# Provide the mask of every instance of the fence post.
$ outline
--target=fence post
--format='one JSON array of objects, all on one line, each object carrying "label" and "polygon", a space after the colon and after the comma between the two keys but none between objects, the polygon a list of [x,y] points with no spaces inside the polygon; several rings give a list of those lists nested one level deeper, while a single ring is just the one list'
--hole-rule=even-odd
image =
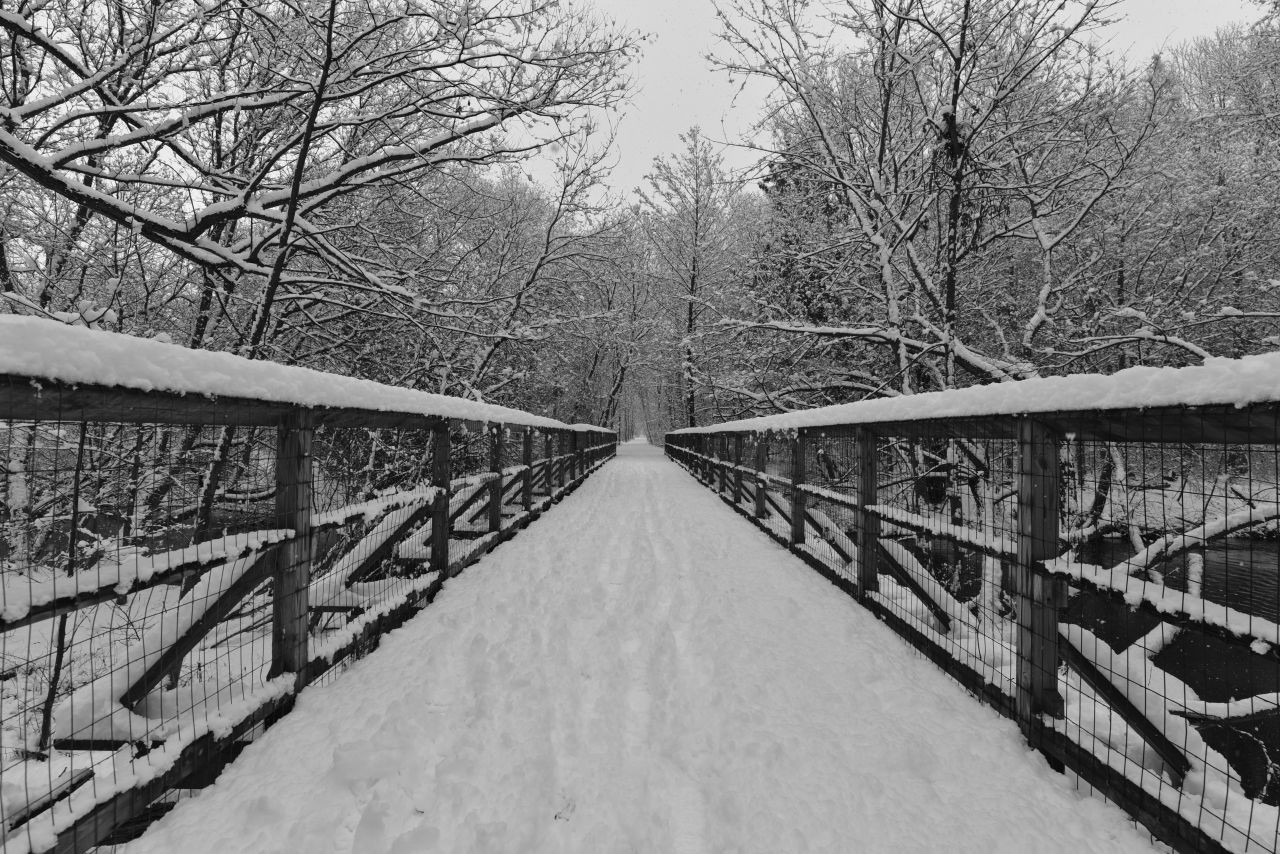
[{"label": "fence post", "polygon": [[743,480],[741,468],[742,464],[743,444],[743,437],[741,433],[735,433],[734,439],[733,464],[734,462],[733,492],[732,497],[735,508],[742,502],[742,486]]},{"label": "fence post", "polygon": [[728,485],[728,471],[727,467],[728,457],[728,436],[722,433],[717,435],[716,441],[717,447],[716,457],[718,462],[717,471],[718,476],[717,489],[717,494],[722,495],[727,491]]},{"label": "fence post", "polygon": [[806,511],[805,493],[800,489],[805,480],[805,467],[807,447],[807,433],[802,429],[797,431],[792,443],[791,535],[790,541],[793,546],[803,544],[805,540],[805,524]]},{"label": "fence post", "polygon": [[1058,544],[1060,470],[1056,437],[1046,426],[1032,419],[1019,419],[1018,563],[1015,572],[1015,592],[1018,619],[1017,704],[1019,724],[1033,746],[1039,742],[1039,716],[1046,714],[1061,718],[1064,702],[1058,691],[1058,609],[1066,600],[1065,584],[1046,573],[1040,562],[1056,557]]},{"label": "fence post", "polygon": [[570,431],[563,435],[564,444],[562,449],[565,459],[563,464],[564,480],[566,486],[571,486],[576,478],[576,445],[577,433]]},{"label": "fence post", "polygon": [[312,445],[314,435],[315,415],[307,410],[298,409],[288,414],[277,431],[276,488],[275,506],[279,527],[294,530],[294,537],[282,545],[273,574],[273,607],[271,675],[304,672],[308,661],[308,592],[311,579],[312,548],[313,470]]},{"label": "fence post", "polygon": [[562,489],[565,484],[566,469],[567,463],[563,458],[565,451],[565,434],[561,431],[557,430],[555,437],[555,455],[558,459],[556,461],[556,486],[557,490]]},{"label": "fence post", "polygon": [[449,566],[449,519],[451,464],[451,439],[449,423],[445,421],[433,427],[432,460],[432,484],[438,491],[434,499],[431,514],[431,542],[430,569],[447,577]]},{"label": "fence post", "polygon": [[569,444],[569,457],[568,461],[569,471],[569,482],[572,484],[577,480],[580,474],[579,455],[580,434],[576,431],[572,431],[568,434]]},{"label": "fence post", "polygon": [[[757,433],[755,452],[755,466],[758,473],[766,474],[769,441],[767,432]],[[758,519],[763,519],[767,517],[767,506],[765,493],[766,487],[765,481],[757,477],[756,484],[754,516]]]},{"label": "fence post", "polygon": [[552,497],[556,485],[555,481],[556,471],[555,459],[558,449],[556,436],[552,430],[548,430],[544,435],[545,467],[546,471],[545,486],[548,498]]},{"label": "fence post", "polygon": [[490,452],[489,467],[491,472],[496,474],[496,478],[490,485],[489,513],[488,526],[490,532],[496,532],[501,530],[502,517],[502,502],[504,490],[503,475],[503,456],[505,440],[505,425],[499,424],[490,428]]},{"label": "fence post", "polygon": [[543,435],[543,446],[544,474],[543,481],[545,495],[550,499],[554,486],[553,478],[554,472],[554,440],[552,430],[544,430]]},{"label": "fence post", "polygon": [[531,511],[533,495],[534,428],[526,427],[523,434],[522,463],[525,467],[524,479],[522,487],[522,509],[527,512]]},{"label": "fence post", "polygon": [[878,477],[877,438],[875,432],[861,427],[857,432],[858,481],[857,494],[860,508],[855,517],[858,533],[857,593],[860,599],[878,589],[878,549],[880,533],[880,520],[868,508],[878,502]]}]

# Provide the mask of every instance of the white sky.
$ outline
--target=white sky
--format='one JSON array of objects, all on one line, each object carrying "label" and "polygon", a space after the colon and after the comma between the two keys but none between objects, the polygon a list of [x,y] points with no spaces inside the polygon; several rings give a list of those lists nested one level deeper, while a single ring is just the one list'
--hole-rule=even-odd
[{"label": "white sky", "polygon": [[[745,136],[758,115],[762,94],[759,89],[741,96],[723,73],[712,69],[702,56],[716,47],[717,22],[711,0],[591,0],[601,12],[625,25],[654,35],[634,70],[639,89],[617,124],[619,159],[610,183],[623,194],[641,185],[654,157],[678,149],[677,135],[697,123],[709,138],[734,142]],[[1128,18],[1110,29],[1113,49],[1127,52],[1136,58],[1155,52],[1163,45],[1207,34],[1227,23],[1257,18],[1257,7],[1246,0],[1123,0],[1118,10]],[[725,161],[730,168],[745,167],[757,159],[754,153],[742,149],[725,151]]]}]

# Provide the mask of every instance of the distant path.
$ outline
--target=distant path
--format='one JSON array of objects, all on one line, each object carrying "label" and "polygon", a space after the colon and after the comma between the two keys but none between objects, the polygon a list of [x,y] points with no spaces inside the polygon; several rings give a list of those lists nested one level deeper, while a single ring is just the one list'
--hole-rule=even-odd
[{"label": "distant path", "polygon": [[639,852],[1012,852],[1034,854],[1154,850],[1117,809],[1078,794],[1024,744],[1015,725],[982,706],[867,613],[735,514],[654,448],[633,444],[541,520],[449,584],[431,607],[335,682],[304,691],[297,708],[240,756],[215,786],[182,805],[127,850],[131,852],[345,852],[403,854],[422,852]]}]

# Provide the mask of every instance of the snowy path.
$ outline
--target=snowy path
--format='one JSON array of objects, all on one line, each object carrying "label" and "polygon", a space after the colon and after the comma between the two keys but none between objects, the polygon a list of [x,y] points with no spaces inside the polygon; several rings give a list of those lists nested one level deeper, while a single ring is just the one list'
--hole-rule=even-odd
[{"label": "snowy path", "polygon": [[333,683],[306,691],[295,710],[240,756],[215,786],[182,805],[130,848],[130,852],[643,852],[1069,852],[1152,851],[1152,845],[1114,808],[1078,794],[1022,743],[1016,726],[978,703],[873,618],[743,520],[652,447],[632,444],[555,510],[448,585],[432,607]]}]

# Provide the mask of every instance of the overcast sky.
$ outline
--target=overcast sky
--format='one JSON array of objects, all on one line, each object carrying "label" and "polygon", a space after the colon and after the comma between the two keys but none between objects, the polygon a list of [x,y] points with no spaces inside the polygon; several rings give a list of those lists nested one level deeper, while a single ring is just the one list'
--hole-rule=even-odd
[{"label": "overcast sky", "polygon": [[[618,125],[619,161],[610,183],[625,194],[642,183],[654,157],[677,149],[677,135],[697,123],[710,138],[734,141],[743,136],[757,116],[760,99],[759,91],[735,98],[736,89],[721,72],[713,71],[702,56],[715,46],[716,20],[711,0],[593,0],[597,8],[620,23],[654,35],[635,71],[639,89]],[[1254,20],[1258,8],[1246,0],[1124,0],[1119,8],[1128,18],[1111,29],[1112,46],[1136,57],[1150,54],[1167,44],[1210,33],[1217,27],[1235,21]],[[756,156],[746,151],[726,151],[726,163],[732,167],[748,166]]]}]

